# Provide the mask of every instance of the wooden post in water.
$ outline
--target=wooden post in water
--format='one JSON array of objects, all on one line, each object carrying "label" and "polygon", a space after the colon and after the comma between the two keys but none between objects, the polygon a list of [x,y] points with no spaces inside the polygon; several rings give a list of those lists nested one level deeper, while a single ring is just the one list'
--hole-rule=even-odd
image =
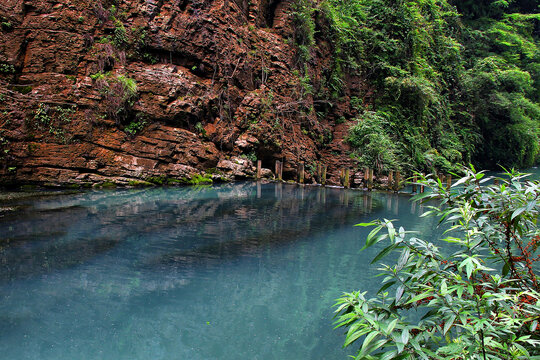
[{"label": "wooden post in water", "polygon": [[369,176],[368,185],[368,190],[371,191],[373,187],[373,169],[368,169]]},{"label": "wooden post in water", "polygon": [[323,167],[322,165],[322,174],[321,178],[322,176],[321,183],[324,187],[326,183],[327,167],[325,164]]},{"label": "wooden post in water", "polygon": [[450,188],[452,184],[452,175],[450,174],[448,174],[446,178],[446,185],[447,189],[451,189]]},{"label": "wooden post in water", "polygon": [[304,182],[304,163],[299,163],[298,166],[298,178],[299,176],[298,182],[301,184],[305,183]]},{"label": "wooden post in water", "polygon": [[261,177],[262,160],[257,160],[257,166],[256,175],[256,179],[260,179]]},{"label": "wooden post in water", "polygon": [[425,189],[425,186],[424,185],[420,185],[420,193],[424,193]]},{"label": "wooden post in water", "polygon": [[393,189],[394,175],[394,171],[390,170],[392,171],[389,171],[388,180],[388,187],[389,189]]},{"label": "wooden post in water", "polygon": [[316,182],[321,183],[321,163],[317,163],[316,174]]},{"label": "wooden post in water", "polygon": [[395,192],[399,191],[400,183],[400,171],[396,171],[395,176],[395,185],[394,190]]},{"label": "wooden post in water", "polygon": [[280,175],[279,177],[280,172],[281,162],[278,160],[276,160],[275,165],[275,179],[280,180]]},{"label": "wooden post in water", "polygon": [[417,180],[417,176],[416,173],[413,177],[412,192],[412,193],[416,193],[417,191],[417,183],[416,185],[418,178]]},{"label": "wooden post in water", "polygon": [[366,188],[368,187],[369,175],[369,168],[364,168],[364,187]]},{"label": "wooden post in water", "polygon": [[349,188],[350,186],[350,169],[348,168],[346,168],[344,174],[344,182],[343,184],[345,188]]}]

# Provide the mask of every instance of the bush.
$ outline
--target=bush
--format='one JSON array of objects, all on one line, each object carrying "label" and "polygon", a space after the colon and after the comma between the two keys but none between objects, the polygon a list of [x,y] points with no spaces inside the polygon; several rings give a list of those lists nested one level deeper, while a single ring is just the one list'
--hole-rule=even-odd
[{"label": "bush", "polygon": [[386,122],[383,116],[375,112],[366,111],[350,129],[347,141],[354,149],[353,154],[357,159],[360,166],[365,166],[376,169],[379,172],[398,169],[398,164],[393,143],[385,129]]},{"label": "bush", "polygon": [[[444,252],[434,244],[414,237],[402,228],[396,229],[390,220],[377,221],[361,226],[376,226],[366,239],[365,248],[385,240],[389,244],[372,261],[377,262],[389,254],[399,252],[398,260],[393,265],[381,265],[381,275],[385,277],[377,296],[372,299],[366,298],[366,292],[345,293],[337,302],[337,327],[348,328],[345,346],[349,346],[356,341],[362,342],[356,359],[531,359],[540,357],[540,285],[538,281],[538,249],[540,234],[537,224],[540,206],[536,201],[540,195],[540,183],[525,180],[526,175],[510,172],[505,179],[498,179],[500,185],[478,185],[489,179],[471,169],[465,169],[466,175],[447,190],[439,181],[424,177],[420,182],[433,190],[419,195],[415,200],[440,200],[439,204],[423,215],[437,216],[448,225],[443,241],[449,244]],[[444,254],[451,249],[458,250],[449,255]]]}]

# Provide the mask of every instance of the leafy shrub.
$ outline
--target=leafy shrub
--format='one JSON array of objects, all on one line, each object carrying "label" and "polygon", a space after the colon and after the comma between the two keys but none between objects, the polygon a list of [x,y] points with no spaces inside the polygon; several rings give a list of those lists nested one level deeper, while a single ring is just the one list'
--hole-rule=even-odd
[{"label": "leafy shrub", "polygon": [[375,112],[367,111],[360,117],[359,117],[356,124],[350,127],[347,141],[354,149],[353,156],[355,156],[361,166],[365,166],[376,169],[380,172],[383,171],[394,170],[398,168],[398,164],[393,143],[386,131],[385,126],[387,122],[383,116]]},{"label": "leafy shrub", "polygon": [[[373,259],[374,263],[393,253],[400,253],[395,263],[381,266],[382,286],[374,299],[368,299],[365,292],[359,291],[345,294],[337,301],[337,326],[348,328],[345,346],[349,346],[356,341],[362,342],[356,359],[483,359],[537,359],[540,355],[540,285],[538,277],[540,234],[537,224],[540,206],[536,201],[540,195],[540,183],[525,180],[525,175],[512,172],[497,185],[478,185],[485,182],[484,174],[465,169],[466,175],[448,190],[438,181],[425,177],[421,182],[432,189],[416,199],[438,200],[439,204],[425,214],[438,217],[449,226],[441,240],[449,244],[444,251],[434,244],[414,237],[402,228],[396,229],[390,220],[375,221],[361,226],[376,226],[367,237],[365,248],[385,240],[389,244]],[[454,251],[449,256],[444,252]]]}]

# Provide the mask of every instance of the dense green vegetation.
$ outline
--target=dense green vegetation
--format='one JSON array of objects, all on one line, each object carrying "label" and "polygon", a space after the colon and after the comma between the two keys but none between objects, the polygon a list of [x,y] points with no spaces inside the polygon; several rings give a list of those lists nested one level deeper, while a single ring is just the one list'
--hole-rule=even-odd
[{"label": "dense green vegetation", "polygon": [[[298,47],[299,66],[305,66],[318,39],[325,39],[332,46],[333,64],[316,88],[321,89],[315,96],[323,100],[333,100],[348,94],[357,110],[357,117],[351,128],[349,139],[361,164],[374,165],[373,158],[380,160],[376,164],[379,171],[400,165],[404,170],[435,171],[457,170],[460,163],[474,162],[483,167],[495,168],[498,164],[508,166],[530,166],[539,159],[540,121],[540,62],[539,39],[540,15],[535,1],[497,0],[479,2],[466,0],[426,0],[404,1],[370,0],[323,0],[316,3],[298,0],[294,9],[296,29],[295,40]],[[345,95],[345,79],[358,75],[366,86]],[[388,140],[394,144],[392,151],[387,153]]]},{"label": "dense green vegetation", "polygon": [[357,359],[463,359],[501,359],[540,359],[540,284],[538,276],[540,233],[538,226],[540,183],[527,181],[522,174],[510,173],[496,185],[482,186],[484,174],[468,170],[465,177],[448,189],[439,181],[423,178],[422,183],[430,187],[432,191],[420,194],[419,198],[438,199],[440,206],[431,208],[425,215],[437,216],[448,228],[439,244],[419,239],[402,228],[396,229],[390,220],[385,220],[361,225],[375,227],[367,237],[365,248],[385,241],[386,245],[375,257],[373,263],[391,257],[390,265],[381,265],[382,285],[375,298],[370,299],[361,291],[344,294],[338,302],[338,326],[347,328],[345,346],[360,342]]}]

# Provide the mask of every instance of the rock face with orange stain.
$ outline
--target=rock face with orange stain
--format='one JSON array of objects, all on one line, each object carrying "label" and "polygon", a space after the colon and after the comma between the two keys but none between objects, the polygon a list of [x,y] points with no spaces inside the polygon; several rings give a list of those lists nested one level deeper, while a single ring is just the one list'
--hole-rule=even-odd
[{"label": "rock face with orange stain", "polygon": [[[346,79],[343,96],[331,103],[313,94],[329,93],[324,86],[325,71],[330,67],[329,43],[319,37],[306,67],[297,60],[290,0],[2,0],[0,11],[0,184],[31,183],[57,185],[114,182],[122,184],[154,177],[181,179],[208,172],[239,177],[253,176],[255,169],[252,165],[238,169],[240,157],[262,159],[263,168],[273,169],[275,160],[285,159],[284,178],[294,179],[298,163],[304,162],[309,170],[317,162],[328,163],[330,183],[337,180],[341,166],[354,166],[345,143],[346,124],[335,125],[336,121],[355,117],[349,105],[351,91],[358,86],[358,79]],[[307,67],[313,88],[308,90],[300,80]]]}]

